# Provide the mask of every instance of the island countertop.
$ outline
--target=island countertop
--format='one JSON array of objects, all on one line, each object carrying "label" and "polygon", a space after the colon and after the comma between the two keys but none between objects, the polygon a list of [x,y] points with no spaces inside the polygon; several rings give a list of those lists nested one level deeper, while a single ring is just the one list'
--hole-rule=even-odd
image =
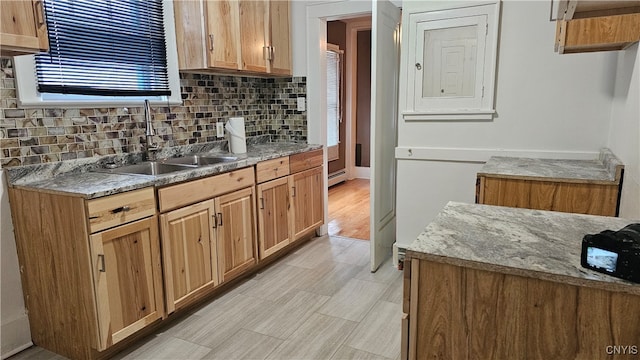
[{"label": "island countertop", "polygon": [[627,225],[640,221],[609,217],[484,205],[449,202],[434,220],[407,249],[406,259],[422,259],[454,265],[576,285],[623,292],[640,295],[640,285],[583,268],[580,264],[581,244],[584,235],[598,233],[604,230],[618,230]]},{"label": "island countertop", "polygon": [[496,156],[492,157],[486,162],[478,173],[479,176],[496,177],[532,180],[539,180],[550,179],[556,181],[592,183],[619,183],[621,176],[621,172],[624,167],[621,161],[608,149],[604,148],[600,152],[598,159],[588,160],[558,159],[549,159],[514,157],[504,157]]}]

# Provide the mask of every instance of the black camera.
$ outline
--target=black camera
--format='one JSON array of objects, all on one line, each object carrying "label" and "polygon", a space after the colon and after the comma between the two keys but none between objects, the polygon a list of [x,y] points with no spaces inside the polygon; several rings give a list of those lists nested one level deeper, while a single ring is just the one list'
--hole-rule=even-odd
[{"label": "black camera", "polygon": [[589,234],[585,235],[582,242],[581,265],[586,268],[636,283],[640,283],[640,223],[633,223],[617,231],[606,230],[596,234]]}]

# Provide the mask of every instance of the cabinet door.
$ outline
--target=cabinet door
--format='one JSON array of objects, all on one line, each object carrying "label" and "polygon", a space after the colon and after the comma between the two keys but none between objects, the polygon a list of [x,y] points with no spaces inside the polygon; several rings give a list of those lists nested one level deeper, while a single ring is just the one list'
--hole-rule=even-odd
[{"label": "cabinet door", "polygon": [[277,0],[275,1],[269,1],[269,30],[268,35],[269,39],[267,42],[270,46],[270,60],[268,63],[268,72],[276,74],[290,75],[292,66],[291,61],[290,28],[290,0]]},{"label": "cabinet door", "polygon": [[290,217],[289,178],[285,177],[262,184],[258,185],[258,197],[259,249],[260,259],[263,259],[283,248],[291,242],[290,224],[289,221]]},{"label": "cabinet door", "polygon": [[322,167],[318,167],[289,176],[290,182],[292,202],[293,207],[292,232],[295,241],[303,236],[311,230],[316,228],[323,224],[324,220],[323,190],[324,184]]},{"label": "cabinet door", "polygon": [[206,21],[207,31],[206,47],[208,55],[208,66],[211,67],[232,69],[236,70],[239,69],[240,53],[239,37],[240,32],[239,15],[239,5],[238,1],[232,0],[208,0],[206,3]]},{"label": "cabinet door", "polygon": [[240,274],[257,262],[255,219],[255,203],[254,188],[251,187],[222,196],[215,199],[218,224],[216,233],[219,252],[219,264],[222,276],[222,281],[227,281]]},{"label": "cabinet door", "polygon": [[99,339],[98,350],[103,350],[120,341],[151,323],[163,317],[163,309],[159,243],[157,227],[157,216],[148,218],[100,232],[91,236],[94,283],[96,294]]},{"label": "cabinet door", "polygon": [[204,0],[173,0],[174,11],[178,65],[180,70],[184,70],[203,69],[207,67],[206,39],[204,22],[205,18],[203,10]]},{"label": "cabinet door", "polygon": [[268,19],[267,5],[265,0],[241,0],[239,5],[240,7],[240,38],[242,62],[241,70],[245,70],[255,72],[266,72],[266,61],[264,55],[265,47],[266,43],[265,39],[266,27],[268,24],[267,17]]},{"label": "cabinet door", "polygon": [[42,1],[35,0],[33,1],[2,1],[2,8],[0,12],[0,47],[2,50],[2,55],[17,55],[40,52],[39,51],[48,51],[48,42],[44,11]]},{"label": "cabinet door", "polygon": [[162,245],[167,312],[172,313],[177,309],[189,303],[191,294],[205,287],[214,286],[219,283],[217,267],[217,258],[214,233],[215,220],[214,203],[212,199],[200,203],[175,210],[161,216]]}]

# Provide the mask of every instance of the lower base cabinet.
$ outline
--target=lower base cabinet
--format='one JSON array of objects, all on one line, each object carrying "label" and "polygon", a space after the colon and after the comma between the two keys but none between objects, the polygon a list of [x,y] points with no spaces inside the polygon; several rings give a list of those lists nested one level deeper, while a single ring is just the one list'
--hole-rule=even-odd
[{"label": "lower base cabinet", "polygon": [[[619,359],[634,358],[640,336],[640,323],[636,320],[640,310],[640,295],[627,293],[613,287],[609,290],[565,283],[560,275],[555,281],[459,266],[422,259],[405,259],[404,275],[401,359],[520,359],[524,360],[553,359]],[[615,346],[619,352],[624,345],[627,353],[612,354]]]},{"label": "lower base cabinet", "polygon": [[28,312],[33,344],[72,359],[87,359],[103,357],[102,352],[140,330],[164,317],[164,300],[162,294],[162,275],[154,190],[151,187],[90,200],[79,197],[13,188],[9,189],[25,303]]},{"label": "lower base cabinet", "polygon": [[257,263],[255,196],[254,187],[251,186],[171,211],[160,216],[166,307],[169,314],[194,302],[220,284],[242,274]]},{"label": "lower base cabinet", "polygon": [[617,216],[618,207],[619,185],[615,183],[611,184],[584,183],[556,180],[534,180],[502,178],[479,176],[477,180],[477,203],[482,204],[564,212],[608,216]]},{"label": "lower base cabinet", "polygon": [[91,235],[94,282],[95,284],[99,333],[99,350],[104,350],[153,322],[163,317],[164,312],[160,263],[160,253],[157,229],[157,216],[148,218]]},{"label": "lower base cabinet", "polygon": [[217,250],[214,231],[216,224],[214,204],[213,199],[172,211],[160,216],[162,236],[165,294],[168,313],[172,313],[190,302],[190,295],[204,289],[218,285]]},{"label": "lower base cabinet", "polygon": [[286,247],[289,243],[293,241],[290,223],[291,204],[289,186],[289,177],[284,177],[257,185],[257,191],[259,200],[258,205],[259,238],[260,244],[260,258],[263,259]]},{"label": "lower base cabinet", "polygon": [[295,240],[312,230],[322,225],[324,221],[324,212],[323,195],[324,191],[323,171],[323,167],[317,167],[312,169],[291,175],[290,180],[291,194],[293,210],[292,222],[293,234]]},{"label": "lower base cabinet", "polygon": [[227,281],[242,274],[246,270],[257,263],[257,249],[255,219],[255,197],[254,188],[252,187],[221,196],[215,199],[215,205],[218,221],[216,231],[216,235],[219,251],[219,263],[222,281]]}]

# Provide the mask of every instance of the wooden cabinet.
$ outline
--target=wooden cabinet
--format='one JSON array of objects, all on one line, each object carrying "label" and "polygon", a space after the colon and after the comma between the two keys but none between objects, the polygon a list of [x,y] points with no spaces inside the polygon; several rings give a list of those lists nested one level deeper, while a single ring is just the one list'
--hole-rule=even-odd
[{"label": "wooden cabinet", "polygon": [[229,172],[158,189],[160,211],[165,212],[160,217],[167,313],[171,313],[209,294],[214,287],[243,273],[257,263],[254,176],[252,167]]},{"label": "wooden cabinet", "polygon": [[291,75],[291,55],[290,38],[289,1],[243,0],[202,0],[196,1],[174,0],[179,67],[182,70],[217,69],[222,70],[239,70],[254,73],[268,73],[284,75]]},{"label": "wooden cabinet", "polygon": [[267,30],[267,39],[266,43],[268,47],[268,51],[267,72],[273,74],[288,75],[292,74],[291,46],[290,33],[290,1],[276,0],[268,1],[269,28]]},{"label": "wooden cabinet", "polygon": [[154,188],[147,188],[92,200],[72,196],[13,188],[9,192],[26,307],[28,311],[32,337],[34,344],[73,359],[90,359],[137,331],[162,318],[164,313],[162,293],[160,260]]},{"label": "wooden cabinet", "polygon": [[174,14],[176,26],[176,37],[177,41],[179,69],[186,70],[213,68],[230,69],[235,70],[239,69],[240,60],[239,37],[240,32],[239,21],[239,9],[238,2],[233,0],[208,1],[204,0],[175,0],[174,5]]},{"label": "wooden cabinet", "polygon": [[477,175],[476,188],[476,203],[482,204],[586,214],[610,216],[618,216],[621,189],[623,181],[624,165],[609,149],[601,149],[598,158],[593,160],[549,159],[510,157],[491,157],[480,170]]},{"label": "wooden cabinet", "polygon": [[579,183],[564,181],[498,178],[479,176],[478,181],[478,203],[483,204],[565,212],[609,216],[617,216],[619,185]]},{"label": "wooden cabinet", "polygon": [[268,24],[267,12],[268,6],[267,1],[261,0],[239,0],[240,14],[240,42],[242,63],[240,69],[253,72],[265,73],[267,70],[268,45],[265,38]]},{"label": "wooden cabinet", "polygon": [[611,358],[605,352],[608,344],[636,344],[640,335],[640,327],[637,321],[629,321],[629,313],[636,317],[640,309],[640,295],[628,293],[611,286],[609,290],[571,284],[561,276],[552,281],[517,275],[521,272],[509,272],[499,268],[486,271],[460,261],[465,266],[457,266],[440,262],[414,258],[405,261],[404,278],[401,359],[422,359],[433,358],[466,359],[601,359]]},{"label": "wooden cabinet", "polygon": [[42,51],[47,51],[49,47],[47,33],[43,4],[42,0],[34,0],[32,1],[2,1],[0,5],[1,9],[0,14],[0,55],[5,56],[11,56],[35,53]]},{"label": "wooden cabinet", "polygon": [[259,183],[257,187],[258,199],[258,227],[260,260],[266,258],[287,247],[291,243],[308,235],[324,223],[324,211],[323,192],[324,188],[323,173],[323,153],[321,149],[261,162],[256,165],[256,175]]},{"label": "wooden cabinet", "polygon": [[634,0],[625,0],[621,1],[613,0],[605,1],[561,0],[558,4],[556,30],[555,51],[561,54],[600,51],[621,50],[640,40],[640,1]]},{"label": "wooden cabinet", "polygon": [[217,252],[215,237],[216,216],[213,199],[202,202],[163,214],[160,218],[162,236],[165,294],[168,314],[191,302],[191,295],[219,284]]},{"label": "wooden cabinet", "polygon": [[290,181],[292,204],[292,229],[293,237],[297,239],[303,236],[307,233],[323,224],[324,220],[324,216],[323,189],[324,185],[323,176],[323,167],[316,167],[316,168],[291,175]]},{"label": "wooden cabinet", "polygon": [[241,274],[257,263],[257,252],[255,218],[255,197],[254,188],[250,187],[216,198],[215,203],[217,220],[216,235],[219,252],[219,262],[222,281],[227,281]]},{"label": "wooden cabinet", "polygon": [[157,217],[152,217],[110,229],[91,235],[92,260],[97,306],[99,345],[98,350],[102,351],[155,321],[163,317],[164,309],[162,297],[162,289],[159,246],[157,228]]},{"label": "wooden cabinet", "polygon": [[260,249],[260,258],[263,259],[284,248],[292,241],[292,235],[290,223],[291,211],[291,205],[289,187],[289,177],[284,177],[257,185],[257,191],[259,200],[258,209],[258,214]]}]

